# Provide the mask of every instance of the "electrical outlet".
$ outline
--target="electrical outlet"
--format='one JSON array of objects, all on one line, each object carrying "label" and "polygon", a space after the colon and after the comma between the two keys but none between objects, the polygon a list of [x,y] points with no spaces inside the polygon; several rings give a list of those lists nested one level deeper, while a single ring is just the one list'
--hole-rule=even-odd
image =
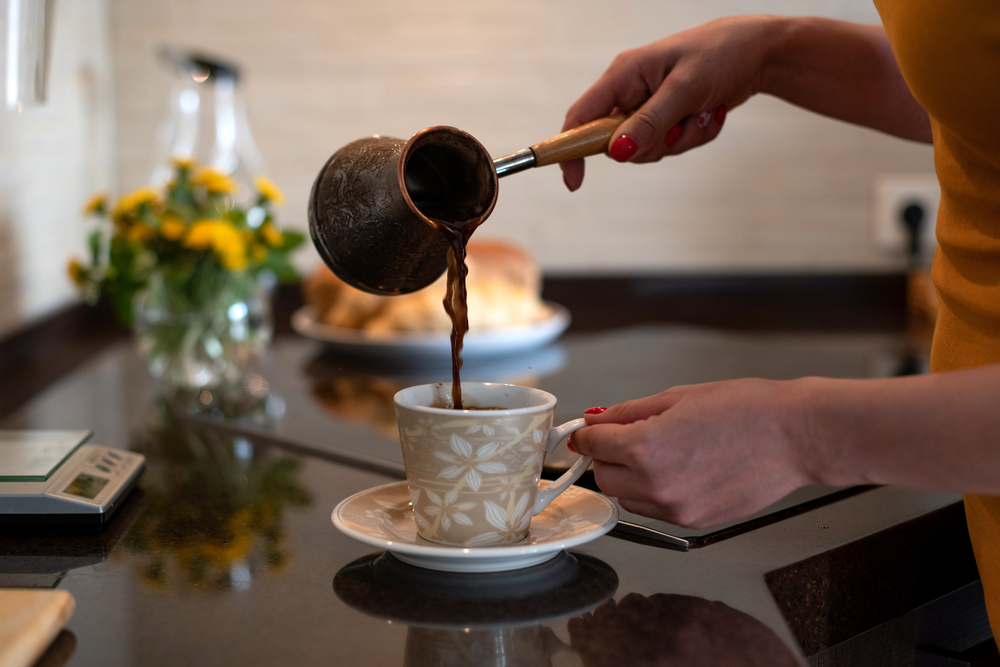
[{"label": "electrical outlet", "polygon": [[935,173],[890,173],[880,175],[874,180],[872,215],[872,240],[878,250],[883,253],[893,255],[909,255],[911,233],[905,221],[906,209],[912,205],[918,206],[923,212],[920,228],[920,240],[919,247],[921,256],[927,258],[931,256],[936,246],[935,225],[940,197],[940,189]]},{"label": "electrical outlet", "polygon": [[905,210],[913,204],[923,210],[920,234],[920,249],[922,255],[929,256],[936,246],[935,225],[940,197],[940,189],[935,173],[890,173],[879,175],[874,182],[872,217],[872,234],[873,242],[880,252],[893,255],[908,255],[910,244],[910,231],[905,222]]}]

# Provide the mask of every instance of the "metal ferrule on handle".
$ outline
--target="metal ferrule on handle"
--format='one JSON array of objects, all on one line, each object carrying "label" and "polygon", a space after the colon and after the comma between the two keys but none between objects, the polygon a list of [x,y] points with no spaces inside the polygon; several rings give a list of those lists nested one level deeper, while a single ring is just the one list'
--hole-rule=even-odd
[{"label": "metal ferrule on handle", "polygon": [[500,177],[533,168],[536,164],[536,157],[534,153],[529,147],[509,155],[495,159],[493,162],[496,169],[497,176]]},{"label": "metal ferrule on handle", "polygon": [[544,166],[581,158],[606,152],[608,143],[628,115],[617,114],[596,120],[568,131],[515,153],[494,160],[497,176],[500,177],[529,169],[538,166]]}]

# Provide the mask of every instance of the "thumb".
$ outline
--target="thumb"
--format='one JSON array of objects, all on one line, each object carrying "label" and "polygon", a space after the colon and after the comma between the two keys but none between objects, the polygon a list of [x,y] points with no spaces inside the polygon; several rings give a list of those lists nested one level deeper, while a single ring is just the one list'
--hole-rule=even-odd
[{"label": "thumb", "polygon": [[591,408],[585,411],[584,417],[588,425],[615,423],[619,424],[627,424],[645,419],[663,412],[675,404],[679,400],[680,394],[677,390],[668,390],[656,395],[638,399],[629,400],[607,408]]}]

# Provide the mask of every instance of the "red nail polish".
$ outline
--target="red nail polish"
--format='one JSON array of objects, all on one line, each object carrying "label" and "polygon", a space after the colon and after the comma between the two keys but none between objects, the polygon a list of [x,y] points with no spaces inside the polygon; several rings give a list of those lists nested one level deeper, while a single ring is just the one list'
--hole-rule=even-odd
[{"label": "red nail polish", "polygon": [[593,407],[588,409],[583,413],[590,415],[594,415],[601,414],[608,409],[605,407]]},{"label": "red nail polish", "polygon": [[567,440],[567,447],[571,452],[576,453],[576,451],[574,447],[571,439]]},{"label": "red nail polish", "polygon": [[631,138],[626,135],[620,135],[613,143],[609,151],[611,157],[618,162],[624,162],[631,158],[635,153],[637,149],[637,144]]},{"label": "red nail polish", "polygon": [[680,125],[676,125],[667,132],[664,141],[665,146],[669,148],[673,146],[677,141],[681,135],[682,129]]},{"label": "red nail polish", "polygon": [[727,114],[728,108],[726,105],[721,105],[718,109],[715,116],[715,122],[721,125],[724,121]]}]

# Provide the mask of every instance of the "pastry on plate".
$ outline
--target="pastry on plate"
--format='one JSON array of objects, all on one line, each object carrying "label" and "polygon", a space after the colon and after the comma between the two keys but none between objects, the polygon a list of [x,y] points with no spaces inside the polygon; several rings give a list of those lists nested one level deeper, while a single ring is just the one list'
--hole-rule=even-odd
[{"label": "pastry on plate", "polygon": [[[446,273],[431,285],[414,293],[397,296],[374,295],[353,288],[336,277],[326,266],[321,266],[302,285],[306,301],[313,308],[317,321],[335,327],[357,329],[376,334],[388,334],[398,332],[449,332],[452,324],[442,304],[446,291]],[[533,258],[523,250],[507,242],[472,240],[468,246],[467,267],[468,312],[470,331],[486,331],[534,324],[551,316],[551,309],[540,300],[541,272]]]}]

